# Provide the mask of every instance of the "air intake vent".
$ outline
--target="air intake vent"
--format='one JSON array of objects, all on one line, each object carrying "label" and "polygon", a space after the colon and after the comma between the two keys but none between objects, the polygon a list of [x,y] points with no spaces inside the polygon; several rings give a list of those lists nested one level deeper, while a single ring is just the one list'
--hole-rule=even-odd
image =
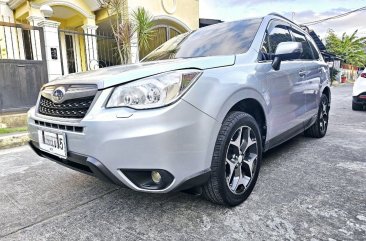
[{"label": "air intake vent", "polygon": [[81,133],[85,130],[84,129],[83,127],[75,126],[64,125],[51,123],[46,122],[42,121],[35,120],[35,124],[41,126],[55,129],[62,130],[66,130],[68,131]]}]

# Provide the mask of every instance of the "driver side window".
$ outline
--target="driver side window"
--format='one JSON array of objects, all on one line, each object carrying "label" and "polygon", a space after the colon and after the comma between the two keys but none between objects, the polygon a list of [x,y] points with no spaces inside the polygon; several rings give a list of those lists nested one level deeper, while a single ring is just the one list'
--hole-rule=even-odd
[{"label": "driver side window", "polygon": [[272,27],[270,26],[267,30],[266,36],[265,36],[261,50],[262,56],[263,54],[262,60],[272,60],[277,47],[279,43],[284,42],[288,42],[292,41],[292,38],[287,25],[281,24],[277,24],[276,26],[272,25]]}]

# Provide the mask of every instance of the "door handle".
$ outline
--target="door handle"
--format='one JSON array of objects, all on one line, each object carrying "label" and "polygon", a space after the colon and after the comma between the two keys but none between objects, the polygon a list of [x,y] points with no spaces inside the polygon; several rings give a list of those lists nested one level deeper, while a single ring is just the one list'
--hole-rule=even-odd
[{"label": "door handle", "polygon": [[299,71],[299,76],[301,77],[305,77],[306,73],[304,70],[300,70],[302,71]]}]

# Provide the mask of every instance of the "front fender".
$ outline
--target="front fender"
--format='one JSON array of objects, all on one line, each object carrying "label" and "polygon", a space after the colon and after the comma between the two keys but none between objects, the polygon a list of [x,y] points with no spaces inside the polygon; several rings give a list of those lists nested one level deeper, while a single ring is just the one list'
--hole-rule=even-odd
[{"label": "front fender", "polygon": [[256,78],[254,74],[250,74],[251,70],[241,71],[234,70],[230,68],[226,69],[220,68],[219,70],[215,69],[208,72],[205,72],[193,87],[183,98],[186,101],[207,114],[219,122],[222,123],[226,115],[235,104],[245,99],[253,99],[259,102],[262,107],[265,114],[267,116],[269,101],[269,96],[267,99],[265,93],[267,93],[266,88],[260,80]]},{"label": "front fender", "polygon": [[259,102],[261,106],[265,113],[267,113],[266,102],[260,93],[253,89],[245,88],[241,89],[234,93],[233,92],[229,98],[220,106],[220,110],[216,115],[214,118],[221,123],[222,123],[225,117],[232,107],[236,105],[239,102],[246,99],[253,99]]}]

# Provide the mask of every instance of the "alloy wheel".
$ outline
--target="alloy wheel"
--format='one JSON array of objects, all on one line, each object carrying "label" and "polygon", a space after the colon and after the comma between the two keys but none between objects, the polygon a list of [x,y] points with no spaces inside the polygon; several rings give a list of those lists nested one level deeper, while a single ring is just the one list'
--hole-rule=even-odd
[{"label": "alloy wheel", "polygon": [[326,131],[328,123],[328,117],[329,113],[328,108],[328,103],[326,99],[323,99],[321,105],[321,109],[319,121],[320,129],[321,133],[322,132]]},{"label": "alloy wheel", "polygon": [[256,171],[257,163],[258,151],[257,140],[255,136],[254,132],[250,127],[246,126],[241,126],[235,131],[227,148],[225,165],[226,179],[227,184],[230,190],[235,194],[239,195],[243,193],[250,184],[253,178]]}]

